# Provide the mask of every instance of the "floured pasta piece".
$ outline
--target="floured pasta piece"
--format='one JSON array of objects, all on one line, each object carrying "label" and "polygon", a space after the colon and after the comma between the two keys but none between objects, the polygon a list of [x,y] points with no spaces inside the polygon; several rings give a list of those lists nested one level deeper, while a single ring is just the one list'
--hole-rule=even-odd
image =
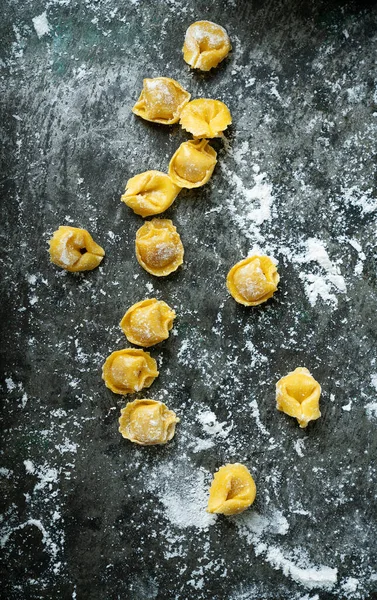
[{"label": "floured pasta piece", "polygon": [[134,349],[125,349],[113,352],[106,360],[103,366],[102,378],[103,378],[107,387],[115,393],[124,395],[140,391],[144,388],[150,387],[154,380],[159,374],[156,361],[151,357],[149,353],[139,349]]},{"label": "floured pasta piece", "polygon": [[321,415],[319,408],[319,401],[321,393],[321,385],[313,378],[308,369],[298,366],[295,370],[279,380],[276,385],[276,397],[277,409],[291,416],[296,418],[301,428],[305,428],[311,420],[317,420]]},{"label": "floured pasta piece", "polygon": [[272,297],[277,288],[280,278],[275,263],[267,256],[260,256],[254,255],[243,260],[234,265],[228,274],[226,283],[229,291],[236,301],[246,306],[256,306],[266,301]]},{"label": "floured pasta piece", "polygon": [[197,138],[212,138],[221,136],[223,131],[232,123],[231,115],[227,106],[222,102],[218,100],[200,98],[189,102],[184,108],[181,114],[180,123],[183,128]]},{"label": "floured pasta piece", "polygon": [[167,174],[155,170],[151,170],[137,175],[127,181],[125,193],[121,196],[121,200],[137,214],[146,217],[162,213],[169,208],[177,196],[181,189],[170,178]]},{"label": "floured pasta piece", "polygon": [[143,89],[139,98],[132,110],[137,115],[148,121],[170,125],[178,122],[183,108],[189,101],[191,96],[178,82],[170,78],[164,77],[159,77],[155,78],[147,78],[143,80]]},{"label": "floured pasta piece", "polygon": [[175,271],[183,263],[184,249],[179,235],[171,220],[165,219],[153,219],[148,221],[137,231],[135,244],[136,250],[136,256],[139,263],[146,271],[156,276],[165,276]]},{"label": "floured pasta piece", "polygon": [[208,71],[212,68],[216,67],[221,61],[225,59],[231,49],[231,45],[229,37],[225,29],[221,26],[209,21],[198,21],[189,26],[186,32],[183,50],[184,60],[193,68]]},{"label": "floured pasta piece", "polygon": [[91,270],[98,266],[102,261],[105,254],[104,249],[95,242],[87,230],[68,226],[60,226],[58,230],[54,232],[53,236],[49,241],[50,246],[49,250],[51,262],[64,269],[71,272],[75,272]]},{"label": "floured pasta piece", "polygon": [[218,513],[226,515],[231,515],[238,514],[244,511],[254,502],[256,494],[256,485],[250,473],[246,467],[238,462],[233,464],[227,464],[221,467],[215,474],[209,492],[209,498],[207,510],[210,513]]},{"label": "floured pasta piece", "polygon": [[209,144],[207,140],[204,139],[200,140],[193,140],[182,143],[173,156],[169,165],[169,176],[175,184],[183,188],[196,188],[201,186],[208,182],[212,174],[217,161],[217,153]]},{"label": "floured pasta piece", "polygon": [[164,302],[153,298],[140,301],[129,308],[122,319],[120,325],[129,342],[139,346],[150,347],[168,338],[169,332],[172,328],[176,313]]},{"label": "floured pasta piece", "polygon": [[166,405],[161,402],[149,399],[140,399],[129,403],[121,411],[121,416],[119,419],[119,430],[123,437],[137,444],[145,446],[150,445],[165,444],[172,439],[175,433],[175,426],[180,420],[173,411],[169,410]]}]

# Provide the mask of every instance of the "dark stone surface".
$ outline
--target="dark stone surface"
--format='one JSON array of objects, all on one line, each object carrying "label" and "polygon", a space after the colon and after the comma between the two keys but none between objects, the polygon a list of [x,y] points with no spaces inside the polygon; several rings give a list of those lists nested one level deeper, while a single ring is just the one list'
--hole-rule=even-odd
[{"label": "dark stone surface", "polygon": [[[11,600],[28,598],[249,600],[377,598],[376,457],[376,312],[376,94],[374,90],[377,7],[375,2],[278,2],[125,1],[108,0],[104,2],[4,2],[1,24],[2,74],[2,270],[3,454],[2,460],[3,552],[1,597]],[[214,141],[220,161],[208,186],[182,193],[165,215],[175,222],[185,247],[185,267],[166,279],[157,280],[139,268],[134,255],[134,234],[143,221],[118,201],[128,177],[146,169],[167,169],[170,155],[188,136],[178,126],[166,128],[138,120],[131,111],[145,76],[175,77],[195,97],[212,97],[226,101],[234,118],[225,143]],[[159,362],[160,375],[146,395],[166,402],[181,418],[174,441],[162,448],[136,448],[118,435],[117,418],[124,400],[104,388],[100,368],[109,352],[128,346],[117,324],[131,303],[153,296],[163,299],[178,311],[173,336],[150,352]],[[258,493],[254,506],[238,520],[220,518],[207,528],[192,496],[203,497],[215,469],[232,460],[246,463],[255,477]],[[281,286],[273,300],[256,310],[244,309],[230,298],[224,284],[228,269],[256,245],[278,258]],[[47,241],[61,223],[85,227],[107,251],[101,268],[81,275],[64,274],[48,262]],[[322,385],[321,418],[305,430],[275,409],[274,389],[277,379],[299,365],[307,366]],[[180,53],[187,25],[203,17],[227,27],[234,51],[212,74],[191,73]],[[257,224],[247,217],[247,190],[255,185],[255,165],[265,176],[263,189],[273,193],[272,218]],[[206,438],[197,415],[204,410],[215,412],[218,422],[233,426],[227,435],[212,435],[210,447],[199,450],[199,438]],[[335,585],[304,587],[306,572],[295,568],[337,568]],[[320,239],[331,260],[330,270],[304,260],[306,239]],[[312,272],[332,296],[310,303],[305,282]],[[50,32],[39,39],[31,20],[46,9]],[[344,278],[346,291],[333,283],[336,274]]]}]

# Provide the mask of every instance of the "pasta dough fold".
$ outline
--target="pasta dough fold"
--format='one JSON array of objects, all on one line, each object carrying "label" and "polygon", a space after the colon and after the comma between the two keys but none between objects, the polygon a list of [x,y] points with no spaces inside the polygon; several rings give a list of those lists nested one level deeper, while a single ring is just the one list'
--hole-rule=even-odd
[{"label": "pasta dough fold", "polygon": [[207,140],[203,139],[199,140],[191,140],[181,144],[173,156],[169,164],[169,176],[175,184],[183,188],[196,188],[201,186],[208,182],[212,174],[217,161],[217,153],[209,144]]},{"label": "pasta dough fold", "polygon": [[50,247],[49,249],[51,262],[64,269],[70,272],[75,272],[91,270],[98,266],[102,261],[105,254],[104,249],[95,242],[87,230],[68,226],[60,226],[58,230],[54,232],[53,236],[49,242]]},{"label": "pasta dough fold", "polygon": [[183,108],[189,101],[191,96],[178,82],[170,78],[164,77],[158,77],[156,78],[147,78],[143,80],[143,89],[139,98],[132,110],[137,115],[148,121],[169,125],[173,124],[178,122]]},{"label": "pasta dough fold", "polygon": [[121,200],[137,214],[146,217],[162,213],[169,208],[174,201],[181,189],[170,178],[167,174],[155,170],[151,170],[137,175],[129,179],[126,185],[125,193],[121,196]]},{"label": "pasta dough fold", "polygon": [[176,313],[164,302],[154,298],[144,300],[137,303],[130,307],[121,320],[120,325],[129,342],[139,346],[150,347],[168,338],[169,332],[172,328]]},{"label": "pasta dough fold", "polygon": [[211,513],[219,513],[227,515],[239,514],[248,508],[254,501],[256,494],[256,485],[250,473],[246,467],[238,462],[233,464],[227,464],[219,468],[215,474],[210,488],[208,506],[207,511]]},{"label": "pasta dough fold", "polygon": [[193,68],[208,71],[218,65],[221,61],[225,59],[231,49],[231,45],[229,37],[225,29],[219,25],[209,21],[197,21],[189,26],[186,32],[183,50],[184,60]]},{"label": "pasta dough fold", "polygon": [[296,418],[301,428],[305,428],[311,420],[317,420],[321,415],[319,408],[319,401],[321,393],[321,386],[310,373],[309,370],[303,367],[298,367],[295,370],[279,380],[276,385],[276,402],[277,409],[291,416]]},{"label": "pasta dough fold", "polygon": [[267,256],[260,256],[254,255],[243,260],[234,265],[227,275],[227,286],[230,293],[236,301],[246,306],[256,306],[266,301],[272,297],[277,288],[278,283],[280,279],[275,263]]},{"label": "pasta dough fold", "polygon": [[139,263],[146,271],[156,276],[165,276],[173,272],[183,263],[184,249],[179,235],[171,220],[165,219],[153,219],[148,221],[137,231],[135,244],[136,250],[136,256]]},{"label": "pasta dough fold", "polygon": [[139,391],[144,388],[150,387],[154,380],[159,374],[156,361],[151,357],[149,353],[139,349],[134,349],[125,349],[113,352],[106,360],[103,366],[103,370],[102,377],[105,381],[105,385],[113,392],[119,394],[131,394]]},{"label": "pasta dough fold", "polygon": [[140,399],[129,403],[121,411],[121,415],[119,419],[119,430],[123,437],[137,444],[145,446],[150,445],[164,444],[173,438],[175,431],[175,426],[180,420],[173,411],[169,410],[166,405],[161,402],[149,399]]},{"label": "pasta dough fold", "polygon": [[182,111],[180,121],[181,127],[197,138],[212,138],[221,136],[223,131],[232,123],[231,115],[227,106],[222,102],[218,100],[200,98],[192,101],[187,104]]}]

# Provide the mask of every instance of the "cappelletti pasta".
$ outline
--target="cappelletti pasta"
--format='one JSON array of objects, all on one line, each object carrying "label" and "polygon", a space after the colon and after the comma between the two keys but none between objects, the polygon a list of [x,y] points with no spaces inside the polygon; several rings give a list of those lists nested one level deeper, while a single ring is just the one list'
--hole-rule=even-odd
[{"label": "cappelletti pasta", "polygon": [[175,431],[175,426],[180,420],[173,411],[169,410],[166,405],[161,402],[149,399],[140,399],[129,403],[121,411],[121,415],[119,419],[119,430],[123,437],[137,444],[145,446],[150,445],[164,444],[173,438]]},{"label": "cappelletti pasta", "polygon": [[310,421],[318,419],[321,415],[319,408],[319,401],[321,393],[321,386],[310,373],[308,369],[303,367],[298,367],[295,370],[279,380],[276,385],[276,401],[277,409],[291,416],[296,418],[301,428],[305,428]]},{"label": "cappelletti pasta", "polygon": [[183,49],[184,60],[193,68],[208,71],[218,65],[221,61],[225,59],[231,49],[231,45],[229,37],[225,29],[221,26],[209,21],[197,21],[189,26],[186,32]]},{"label": "cappelletti pasta", "polygon": [[104,249],[95,242],[87,230],[68,226],[60,226],[58,230],[54,232],[53,236],[49,242],[49,250],[51,262],[64,269],[71,272],[77,272],[91,270],[98,266],[102,261],[105,254]]},{"label": "cappelletti pasta", "polygon": [[256,494],[256,485],[250,473],[246,467],[238,462],[233,464],[227,464],[219,468],[215,474],[210,488],[207,512],[216,513],[227,515],[239,514],[245,510],[254,502]]},{"label": "cappelletti pasta", "polygon": [[193,140],[182,143],[173,156],[169,165],[169,175],[173,182],[177,185],[184,188],[196,188],[201,186],[208,182],[212,174],[217,161],[217,153],[209,144],[207,140],[203,139],[201,140]]},{"label": "cappelletti pasta", "polygon": [[136,256],[139,263],[146,271],[158,277],[167,275],[173,272],[183,263],[184,249],[179,235],[171,220],[165,219],[153,219],[148,221],[137,231],[135,244],[136,250]]},{"label": "cappelletti pasta", "polygon": [[192,101],[187,104],[182,111],[180,121],[181,127],[197,138],[212,138],[221,136],[223,131],[232,123],[231,115],[227,106],[222,102],[218,100],[200,98]]},{"label": "cappelletti pasta", "polygon": [[229,291],[236,301],[246,306],[256,306],[266,301],[271,298],[276,290],[280,278],[275,263],[267,256],[262,256],[254,255],[243,260],[234,265],[228,274],[226,283]]},{"label": "cappelletti pasta", "polygon": [[146,217],[159,214],[165,211],[171,206],[181,189],[170,178],[167,174],[155,170],[151,170],[137,175],[127,181],[125,193],[121,196],[121,200],[137,214]]},{"label": "cappelletti pasta", "polygon": [[176,81],[170,78],[164,77],[158,77],[156,78],[147,78],[143,80],[143,89],[139,98],[132,110],[137,115],[148,121],[163,124],[170,125],[178,122],[183,108],[190,99],[190,94]]},{"label": "cappelletti pasta", "polygon": [[103,366],[102,378],[103,378],[107,387],[116,394],[131,394],[151,386],[154,380],[159,374],[156,361],[151,357],[149,353],[139,349],[130,348],[113,352],[106,360]]},{"label": "cappelletti pasta", "polygon": [[164,301],[160,301],[155,298],[140,301],[129,308],[122,319],[120,325],[127,338],[130,343],[141,346],[148,347],[152,346],[168,338],[169,332],[172,328],[176,314]]}]

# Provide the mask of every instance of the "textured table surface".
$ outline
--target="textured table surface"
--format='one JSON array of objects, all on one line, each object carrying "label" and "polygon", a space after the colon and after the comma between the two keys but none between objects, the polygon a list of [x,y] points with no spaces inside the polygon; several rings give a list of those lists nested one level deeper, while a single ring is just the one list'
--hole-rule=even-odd
[{"label": "textured table surface", "polygon": [[[154,600],[305,600],[368,599],[377,598],[376,426],[377,422],[376,299],[377,282],[375,157],[377,114],[375,66],[377,3],[323,1],[270,2],[154,0],[52,1],[3,2],[0,106],[3,115],[2,232],[3,295],[1,304],[4,426],[1,470],[3,514],[1,541],[3,552],[1,597],[8,600],[47,598]],[[173,76],[195,97],[211,97],[226,101],[234,119],[224,141],[214,141],[219,161],[211,180],[204,188],[182,192],[166,214],[176,224],[185,248],[185,266],[165,279],[154,278],[139,267],[134,254],[135,233],[143,221],[118,200],[129,177],[148,169],[165,170],[177,146],[190,137],[178,127],[154,126],[132,115],[131,109],[140,92],[143,77]],[[139,448],[118,434],[118,415],[126,399],[111,393],[101,381],[101,367],[109,352],[128,346],[118,324],[127,307],[148,296],[163,299],[178,313],[171,339],[151,349],[161,373],[146,395],[165,402],[181,417],[174,440],[164,447]],[[224,286],[229,267],[256,248],[278,259],[281,284],[273,300],[251,311],[235,303]],[[258,488],[255,504],[239,518],[215,517],[204,512],[213,471],[223,464],[237,461],[248,465]],[[107,252],[101,267],[85,274],[66,274],[48,262],[47,241],[62,223],[87,228]],[[298,366],[306,366],[322,385],[321,418],[304,430],[275,408],[275,381]],[[227,60],[208,74],[193,73],[183,61],[181,49],[187,25],[203,17],[227,27],[234,48]]]}]

